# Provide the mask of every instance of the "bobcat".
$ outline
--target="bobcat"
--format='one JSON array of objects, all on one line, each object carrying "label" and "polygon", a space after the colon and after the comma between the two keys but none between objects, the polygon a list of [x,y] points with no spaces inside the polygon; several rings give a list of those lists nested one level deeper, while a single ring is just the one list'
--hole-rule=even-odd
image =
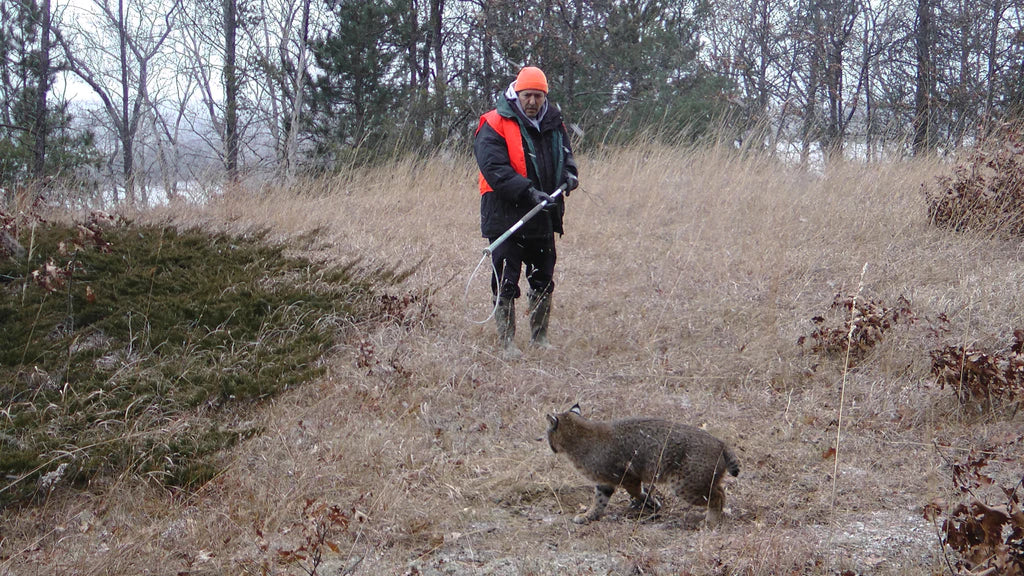
[{"label": "bobcat", "polygon": [[739,466],[734,454],[725,443],[706,432],[694,427],[654,418],[633,418],[607,422],[591,421],[584,418],[577,403],[567,412],[548,416],[547,440],[553,452],[565,454],[582,474],[596,483],[594,502],[587,511],[574,517],[573,522],[580,524],[598,520],[617,487],[623,487],[631,497],[633,508],[658,510],[661,505],[651,492],[652,485],[666,482],[678,496],[691,504],[706,506],[706,523],[713,527],[721,522],[725,494],[720,482],[725,472],[738,476]]}]

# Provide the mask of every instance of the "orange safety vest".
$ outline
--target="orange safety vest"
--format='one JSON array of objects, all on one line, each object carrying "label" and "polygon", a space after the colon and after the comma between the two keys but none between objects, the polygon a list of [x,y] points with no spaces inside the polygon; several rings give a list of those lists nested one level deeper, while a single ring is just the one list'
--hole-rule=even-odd
[{"label": "orange safety vest", "polygon": [[[507,145],[512,168],[518,173],[524,177],[528,176],[525,153],[519,123],[515,120],[501,116],[495,109],[481,116],[477,131],[478,133],[485,122],[500,135],[505,139]],[[481,195],[494,190],[488,183],[481,172],[478,177]]]}]

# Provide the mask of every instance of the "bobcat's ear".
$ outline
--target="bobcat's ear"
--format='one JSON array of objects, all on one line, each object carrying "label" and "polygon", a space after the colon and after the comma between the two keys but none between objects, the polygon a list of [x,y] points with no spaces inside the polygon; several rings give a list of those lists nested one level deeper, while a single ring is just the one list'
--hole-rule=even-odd
[{"label": "bobcat's ear", "polygon": [[558,419],[556,416],[549,414],[546,415],[548,422],[549,426],[549,430],[556,430],[558,423]]},{"label": "bobcat's ear", "polygon": [[574,413],[581,416],[581,411],[580,407],[578,403],[575,403],[570,410],[570,412]]}]

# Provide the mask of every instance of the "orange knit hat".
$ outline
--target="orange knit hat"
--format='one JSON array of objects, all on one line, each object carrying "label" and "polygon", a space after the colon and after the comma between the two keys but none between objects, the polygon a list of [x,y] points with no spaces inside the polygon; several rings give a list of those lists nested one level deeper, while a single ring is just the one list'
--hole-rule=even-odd
[{"label": "orange knit hat", "polygon": [[548,94],[548,86],[546,77],[543,71],[536,67],[527,66],[523,68],[519,73],[516,80],[514,91],[519,92],[525,90],[538,90]]}]

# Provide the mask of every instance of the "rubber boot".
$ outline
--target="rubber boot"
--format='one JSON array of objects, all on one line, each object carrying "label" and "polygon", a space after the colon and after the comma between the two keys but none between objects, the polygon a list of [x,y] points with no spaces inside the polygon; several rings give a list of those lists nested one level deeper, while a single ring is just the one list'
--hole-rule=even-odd
[{"label": "rubber boot", "polygon": [[515,301],[513,298],[499,297],[495,313],[495,317],[499,341],[499,348],[502,356],[508,359],[515,359],[520,357],[522,353],[516,345],[514,339],[516,330],[515,307]]},{"label": "rubber boot", "polygon": [[532,291],[528,294],[530,314],[531,336],[531,344],[542,349],[549,349],[553,348],[547,337],[548,324],[551,310],[551,294],[547,293],[541,296]]}]

